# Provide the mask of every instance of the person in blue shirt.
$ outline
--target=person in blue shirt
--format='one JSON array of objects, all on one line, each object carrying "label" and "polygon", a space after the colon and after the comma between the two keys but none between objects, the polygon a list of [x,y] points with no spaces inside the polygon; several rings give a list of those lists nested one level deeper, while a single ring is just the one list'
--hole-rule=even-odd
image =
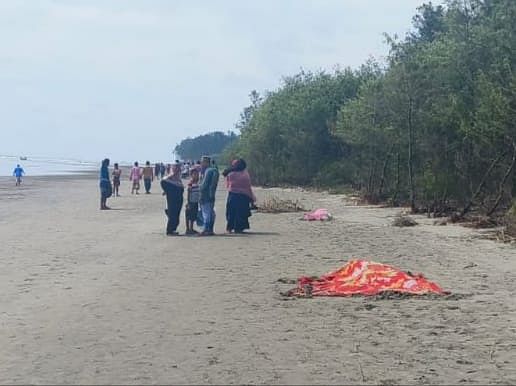
[{"label": "person in blue shirt", "polygon": [[14,170],[13,173],[13,175],[16,179],[16,186],[20,186],[22,181],[22,176],[25,175],[25,172],[22,167],[18,164]]},{"label": "person in blue shirt", "polygon": [[204,230],[200,234],[200,236],[213,236],[214,234],[215,213],[214,209],[215,203],[215,198],[219,177],[219,171],[211,166],[211,158],[207,156],[202,156],[201,181],[199,189],[200,191],[200,197],[199,202],[204,222]]},{"label": "person in blue shirt", "polygon": [[110,160],[106,158],[102,162],[100,170],[99,183],[100,191],[101,195],[100,202],[100,210],[107,210],[111,209],[106,205],[107,200],[112,194],[112,188],[109,175],[109,169]]}]

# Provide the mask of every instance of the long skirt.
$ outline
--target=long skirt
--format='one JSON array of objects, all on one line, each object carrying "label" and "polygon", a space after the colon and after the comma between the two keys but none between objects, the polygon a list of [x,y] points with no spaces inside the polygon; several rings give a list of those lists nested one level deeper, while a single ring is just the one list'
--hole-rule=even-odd
[{"label": "long skirt", "polygon": [[229,192],[228,195],[226,207],[227,231],[234,231],[238,233],[250,228],[249,222],[249,218],[251,215],[250,207],[251,201],[247,195],[243,194]]},{"label": "long skirt", "polygon": [[101,196],[102,199],[106,199],[112,196],[112,187],[110,181],[107,179],[101,179],[99,184],[100,188]]},{"label": "long skirt", "polygon": [[183,204],[183,188],[178,187],[162,179],[161,185],[166,195],[167,207],[165,211],[168,219],[167,223],[166,234],[174,234],[177,230],[180,220],[180,214]]}]

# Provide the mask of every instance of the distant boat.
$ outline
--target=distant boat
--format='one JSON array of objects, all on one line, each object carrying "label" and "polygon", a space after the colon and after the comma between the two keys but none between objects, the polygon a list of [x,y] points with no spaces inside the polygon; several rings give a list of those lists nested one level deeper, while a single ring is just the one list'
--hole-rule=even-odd
[{"label": "distant boat", "polygon": [[19,159],[23,161],[26,161],[27,159],[27,157],[25,156],[20,156]]}]

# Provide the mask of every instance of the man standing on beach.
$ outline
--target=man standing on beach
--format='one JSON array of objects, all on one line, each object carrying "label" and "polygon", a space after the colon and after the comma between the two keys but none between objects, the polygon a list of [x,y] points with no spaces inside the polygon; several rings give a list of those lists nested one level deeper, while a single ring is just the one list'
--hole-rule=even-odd
[{"label": "man standing on beach", "polygon": [[144,186],[146,194],[150,194],[151,185],[154,179],[154,174],[153,169],[150,164],[150,161],[146,161],[146,163],[142,173],[143,175]]},{"label": "man standing on beach", "polygon": [[204,222],[204,229],[200,236],[210,236],[214,235],[215,211],[214,212],[215,200],[215,196],[219,178],[219,171],[211,166],[211,158],[207,156],[202,156],[201,170],[202,180],[200,186],[200,198],[199,202]]},{"label": "man standing on beach", "polygon": [[16,179],[16,186],[20,186],[22,181],[22,177],[25,173],[22,167],[18,164],[14,170],[13,173],[13,175]]}]

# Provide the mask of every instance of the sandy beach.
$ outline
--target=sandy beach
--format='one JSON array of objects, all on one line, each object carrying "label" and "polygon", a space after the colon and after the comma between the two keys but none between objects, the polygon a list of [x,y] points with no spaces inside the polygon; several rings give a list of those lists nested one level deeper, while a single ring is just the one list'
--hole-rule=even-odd
[{"label": "sandy beach", "polygon": [[[113,198],[107,203],[116,210],[99,212],[98,182],[94,176],[28,178],[22,188],[16,190],[11,179],[0,179],[0,322],[0,383],[103,384],[182,383],[197,384],[219,383],[326,384],[330,383],[407,384],[516,384],[516,247],[478,238],[479,231],[453,225],[433,226],[432,220],[417,216],[420,226],[398,229],[390,224],[400,209],[354,206],[342,196],[286,189],[256,189],[259,199],[275,196],[299,199],[306,208],[326,207],[334,214],[334,221],[326,223],[299,222],[300,214],[254,214],[251,220],[252,234],[223,236],[225,193],[222,186],[218,194],[216,232],[221,235],[211,238],[165,237],[164,199],[156,183],[151,195],[130,196],[128,182],[123,179],[120,198]],[[279,295],[294,286],[283,281],[305,275],[320,275],[337,268],[353,257],[368,258],[425,275],[453,293],[453,297],[389,299],[367,298],[327,298],[295,299]],[[179,229],[184,232],[184,218]]]}]

